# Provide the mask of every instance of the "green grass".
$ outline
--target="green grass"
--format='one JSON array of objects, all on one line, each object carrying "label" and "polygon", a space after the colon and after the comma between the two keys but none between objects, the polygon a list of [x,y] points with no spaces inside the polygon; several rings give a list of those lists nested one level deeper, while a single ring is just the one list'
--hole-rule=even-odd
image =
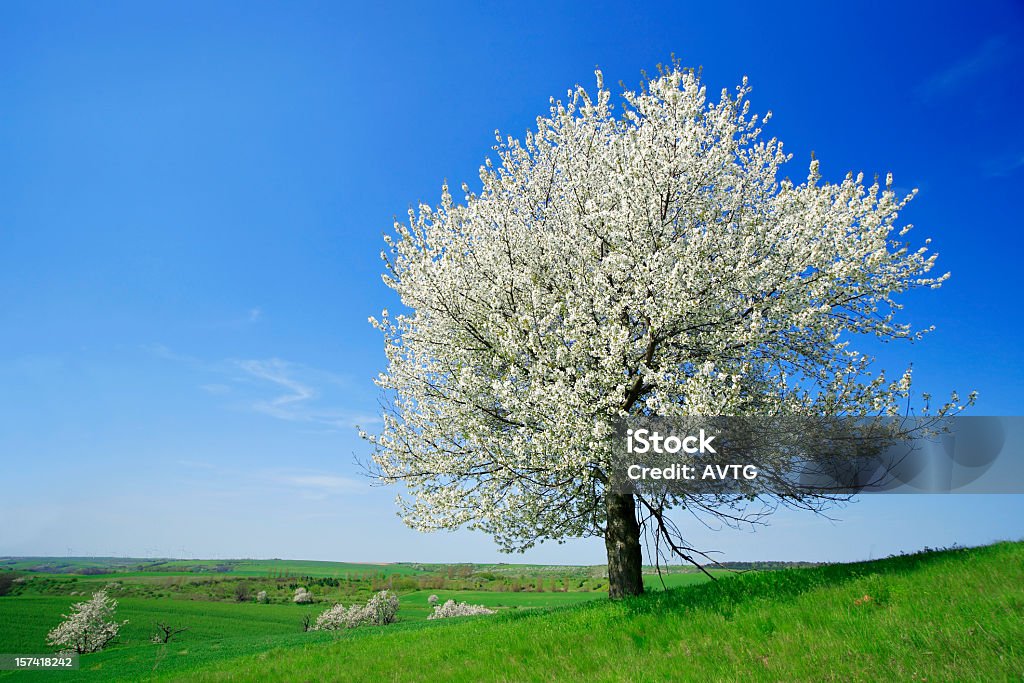
[{"label": "green grass", "polygon": [[[326,606],[264,605],[169,599],[121,599],[118,618],[131,620],[117,646],[83,658],[80,672],[61,672],[61,681],[172,681],[497,680],[601,680],[662,681],[691,680],[815,681],[822,680],[913,680],[917,681],[1020,680],[1024,677],[1024,543],[1005,543],[985,548],[937,552],[857,564],[741,574],[711,584],[693,572],[669,575],[668,582],[686,585],[611,604],[602,592],[518,592],[421,590],[401,595],[400,624],[335,633],[301,633],[301,615],[319,613]],[[41,652],[40,642],[76,597],[25,594],[0,598],[0,652]],[[496,616],[427,622],[427,597],[431,594],[498,608]],[[191,628],[166,647],[148,643],[156,619]],[[0,673],[0,680],[51,680],[45,672]],[[660,584],[656,576],[646,576],[649,585]]]},{"label": "green grass", "polygon": [[[302,633],[303,615],[315,616],[328,607],[326,603],[312,605],[239,603],[184,599],[150,599],[118,598],[117,619],[130,621],[122,630],[117,645],[104,652],[83,658],[82,672],[76,674],[62,672],[62,678],[91,680],[137,679],[159,671],[191,672],[221,660],[264,651],[284,645],[298,646],[339,637],[334,634]],[[74,603],[86,600],[87,596],[29,595],[0,598],[0,652],[19,653],[39,653],[47,651],[45,637]],[[454,599],[475,604],[484,604],[497,610],[531,609],[573,604],[586,600],[607,599],[607,593],[594,592],[546,593],[437,590],[406,593],[401,596],[399,616],[402,628],[425,622],[430,611],[428,597],[436,593],[441,600]],[[158,621],[177,627],[187,626],[190,630],[179,635],[165,648],[148,642]],[[20,672],[18,678],[28,677],[45,678],[47,674]]]},{"label": "green grass", "polygon": [[[130,621],[122,630],[117,647],[83,658],[83,669],[100,671],[102,676],[136,677],[151,671],[158,658],[169,668],[187,667],[253,652],[279,645],[283,635],[301,635],[301,616],[319,612],[318,606],[241,604],[184,600],[147,600],[126,598],[118,601],[117,619]],[[0,598],[0,651],[12,653],[37,653],[46,651],[45,634],[58,623],[71,604],[88,598],[76,597],[24,596],[15,598]],[[165,650],[149,642],[157,621],[180,627],[187,626],[190,630],[175,637]],[[18,679],[29,676],[28,672],[18,672]]]},{"label": "green grass", "polygon": [[636,681],[716,680],[813,681],[827,680],[976,681],[1020,680],[1024,673],[1024,544],[1006,543],[984,548],[914,555],[867,563],[750,574],[614,603],[596,601],[546,612],[528,611],[430,624],[407,630],[368,629],[340,637],[336,642],[284,648],[188,674],[189,681],[279,681],[390,680],[413,681],[539,680]]},{"label": "green grass", "polygon": [[[688,572],[684,573],[674,573],[664,574],[660,577],[656,574],[644,574],[645,590],[659,590],[676,588],[704,583],[710,580],[705,574],[698,572]],[[712,569],[708,571],[717,578],[726,578],[738,575],[738,573],[725,570]]]}]

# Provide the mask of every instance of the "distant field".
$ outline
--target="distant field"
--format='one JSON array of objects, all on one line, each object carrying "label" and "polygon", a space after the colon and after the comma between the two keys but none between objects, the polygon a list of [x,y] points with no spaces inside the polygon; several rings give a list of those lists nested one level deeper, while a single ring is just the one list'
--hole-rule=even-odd
[{"label": "distant field", "polygon": [[205,567],[212,571],[219,566],[230,567],[230,573],[241,575],[256,576],[278,573],[306,576],[323,577],[337,577],[349,573],[375,573],[382,572],[386,574],[411,575],[425,572],[404,564],[347,563],[322,561],[280,560],[243,560],[217,561],[171,560],[162,565],[170,570],[198,567]]},{"label": "distant field", "polygon": [[[279,560],[135,560],[124,558],[2,558],[0,568],[20,570],[22,578],[13,595],[0,598],[0,652],[46,653],[45,637],[72,605],[104,587],[119,602],[118,619],[129,619],[116,644],[104,652],[84,657],[82,673],[62,672],[61,679],[134,680],[160,672],[192,672],[216,662],[287,645],[301,645],[338,638],[336,634],[303,633],[303,617],[314,617],[335,602],[363,602],[376,590],[389,587],[400,595],[399,623],[388,628],[387,634],[427,624],[430,596],[484,605],[501,612],[524,612],[608,599],[602,567],[515,565],[368,564]],[[189,628],[164,647],[150,643],[157,622]],[[707,581],[705,575],[677,567],[663,578],[669,587]],[[293,605],[292,598],[296,586],[308,587],[318,601],[312,605]],[[656,574],[644,577],[650,590],[661,590],[662,585]],[[255,594],[262,589],[268,591],[270,604],[255,604]],[[21,672],[20,679],[47,676]]]},{"label": "distant field", "polygon": [[[139,680],[157,671],[179,672],[183,675],[224,659],[262,652],[275,647],[306,644],[338,638],[334,633],[302,633],[302,620],[305,615],[314,617],[330,605],[327,601],[313,605],[236,603],[186,599],[145,599],[119,598],[118,619],[129,619],[129,624],[123,629],[117,645],[101,653],[84,657],[82,672],[61,672],[61,680]],[[0,598],[0,652],[42,653],[47,651],[44,637],[71,605],[86,597],[25,595]],[[400,624],[387,628],[398,630],[425,623],[430,610],[427,598],[435,593],[443,600],[450,598],[488,606],[503,611],[567,605],[595,599],[606,599],[606,593],[596,592],[538,593],[502,593],[483,591],[418,591],[401,595]],[[190,628],[165,647],[148,642],[157,621]],[[18,680],[45,680],[54,674],[26,672],[0,672],[0,677],[16,675]]]},{"label": "distant field", "polygon": [[[329,605],[324,603],[312,605],[236,603],[181,599],[143,599],[121,598],[117,618],[129,620],[116,646],[104,652],[83,658],[83,671],[77,673],[63,672],[60,680],[109,680],[132,680],[159,672],[192,672],[222,660],[262,652],[275,647],[304,645],[349,635],[303,633],[301,627],[303,615],[314,617]],[[399,624],[387,630],[437,623],[426,621],[430,611],[428,596],[436,594],[443,601],[448,599],[485,605],[501,612],[516,612],[579,604],[588,601],[608,599],[604,592],[546,593],[436,590],[405,593],[400,598]],[[0,598],[0,652],[45,653],[44,641],[46,633],[58,623],[72,603],[85,599],[81,596],[29,596]],[[154,645],[149,642],[157,621],[190,628],[165,647]],[[47,678],[46,674],[23,672],[16,674],[19,681]]]},{"label": "distant field", "polygon": [[[103,652],[82,657],[82,671],[60,673],[61,681],[222,680],[280,681],[385,680],[549,680],[556,671],[559,679],[582,680],[1022,680],[1024,668],[1024,543],[1006,543],[979,549],[936,552],[857,564],[726,575],[712,584],[701,573],[681,572],[664,577],[670,591],[661,591],[658,576],[644,576],[651,594],[611,604],[603,591],[423,589],[400,591],[399,624],[335,633],[302,633],[302,617],[316,615],[347,590],[359,592],[343,599],[345,605],[370,594],[369,578],[347,583],[322,576],[316,605],[294,605],[288,600],[293,580],[248,576],[247,569],[210,576],[204,572],[158,577],[131,572],[91,577],[35,575],[14,594],[0,598],[0,652],[46,652],[42,639],[79,596],[47,593],[72,589],[85,594],[114,580],[111,594],[119,600],[118,618],[131,620],[116,645]],[[496,608],[497,616],[427,621],[431,594]],[[232,586],[279,585],[274,604],[224,599]],[[536,575],[541,585],[579,577],[580,568],[548,568],[519,564],[512,576]],[[149,643],[156,621],[190,628],[167,646]],[[0,672],[0,680],[55,680],[52,673]],[[430,577],[453,572],[444,565],[401,565]],[[122,596],[133,591],[159,591],[161,598]],[[494,575],[493,567],[474,566],[472,572]]]},{"label": "distant field", "polygon": [[224,573],[248,576],[261,576],[269,574],[289,574],[299,576],[330,577],[342,576],[346,573],[378,573],[408,575],[427,572],[407,564],[385,564],[295,560],[157,560],[141,558],[0,558],[0,567],[18,571],[30,571],[40,569],[48,573],[89,574],[100,572],[135,575],[140,574],[168,575],[183,572],[201,572]]},{"label": "distant field", "polygon": [[[86,575],[107,576],[117,574],[116,578],[127,576],[164,576],[185,573],[216,573],[240,576],[262,576],[284,574],[295,576],[329,577],[336,578],[349,574],[376,574],[409,576],[454,573],[464,569],[479,573],[490,573],[506,576],[520,575],[541,576],[589,575],[600,576],[605,573],[604,565],[545,565],[508,563],[488,564],[384,563],[360,563],[325,561],[268,559],[189,560],[183,559],[53,557],[20,558],[0,557],[0,568],[25,572],[34,571],[82,576]],[[700,574],[699,570],[691,566],[672,565],[661,570],[666,574]],[[644,570],[653,574],[656,569],[649,567]]]}]

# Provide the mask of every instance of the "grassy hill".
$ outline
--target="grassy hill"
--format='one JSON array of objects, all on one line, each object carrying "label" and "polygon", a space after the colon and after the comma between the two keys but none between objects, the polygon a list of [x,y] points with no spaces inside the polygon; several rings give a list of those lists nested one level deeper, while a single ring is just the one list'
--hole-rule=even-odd
[{"label": "grassy hill", "polygon": [[[103,653],[82,657],[82,671],[60,673],[60,680],[303,681],[360,680],[609,680],[912,680],[917,681],[1020,680],[1024,675],[1024,543],[1004,543],[982,548],[933,552],[864,563],[742,574],[722,581],[684,586],[613,604],[596,594],[435,591],[441,596],[504,607],[496,616],[426,622],[425,590],[403,594],[400,624],[340,633],[297,633],[298,612],[317,612],[324,606],[258,605],[180,601],[123,600],[118,616],[138,622],[139,636]],[[0,651],[39,651],[31,645],[71,599],[63,596],[0,597]],[[162,646],[141,642],[142,630],[157,608],[166,610],[163,618],[192,627],[179,643]],[[58,676],[18,672],[17,680],[49,680]]]},{"label": "grassy hill", "polygon": [[1024,544],[1005,543],[984,548],[921,554],[865,563],[750,574],[719,582],[687,587],[618,603],[594,602],[544,613],[509,614],[438,624],[388,634],[382,629],[352,634],[335,642],[281,650],[222,664],[199,675],[197,680],[516,680],[908,680],[923,681],[1020,680],[1024,673]]}]

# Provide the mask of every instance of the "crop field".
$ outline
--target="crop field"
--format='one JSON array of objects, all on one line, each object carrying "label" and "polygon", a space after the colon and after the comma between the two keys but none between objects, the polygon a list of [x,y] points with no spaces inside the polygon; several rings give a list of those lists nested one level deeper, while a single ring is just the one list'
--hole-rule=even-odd
[{"label": "crop field", "polygon": [[[95,576],[22,572],[11,593],[0,598],[0,652],[46,653],[45,636],[72,604],[103,586],[119,601],[117,619],[128,620],[116,643],[103,652],[82,656],[80,671],[59,673],[59,680],[115,681],[160,680],[549,680],[553,678],[576,680],[877,680],[1019,680],[1024,671],[1024,543],[1005,543],[978,549],[934,552],[864,563],[730,574],[713,583],[700,573],[680,571],[666,576],[667,591],[655,575],[647,575],[648,595],[611,604],[602,590],[571,590],[591,568],[464,565],[457,572],[444,565],[342,565],[348,569],[320,566],[333,563],[292,563],[293,573],[319,568],[329,573],[297,579],[276,563],[245,565],[210,576],[193,561],[183,564],[178,576],[151,576],[126,565],[120,573]],[[479,575],[500,575],[507,568],[506,579],[478,581],[494,590],[463,588],[411,588],[399,590],[398,623],[338,632],[304,632],[302,623],[336,602],[364,601],[396,566],[403,568],[393,576],[422,576],[427,582],[462,574],[450,583],[474,584]],[[497,615],[427,621],[430,595],[491,607]],[[156,622],[189,628],[166,644],[150,643]],[[0,680],[55,680],[58,675],[44,672],[0,672]],[[309,586],[318,602],[299,606],[288,599],[296,583]],[[251,592],[261,586],[274,592],[270,604],[256,604]]]},{"label": "crop field", "polygon": [[[304,623],[335,603],[362,603],[377,590],[389,589],[401,596],[397,624],[388,627],[388,634],[425,624],[431,611],[429,596],[486,606],[500,613],[555,608],[608,598],[604,567],[501,564],[478,565],[341,563],[292,560],[155,560],[124,558],[0,558],[0,570],[17,577],[7,596],[0,598],[0,653],[46,653],[45,636],[71,607],[102,588],[118,602],[117,619],[129,621],[112,647],[84,658],[82,672],[61,672],[62,679],[130,680],[160,674],[185,675],[217,662],[284,646],[300,646],[338,638],[337,634],[304,632]],[[674,567],[660,578],[652,569],[645,578],[650,591],[709,580],[691,567]],[[151,643],[159,623],[188,630],[176,635],[168,645]],[[299,605],[291,601],[299,585],[314,594],[315,604]],[[18,678],[47,678],[47,673],[18,672]],[[255,597],[260,590],[268,592],[267,604],[257,604]],[[731,573],[715,570],[724,577]]]}]

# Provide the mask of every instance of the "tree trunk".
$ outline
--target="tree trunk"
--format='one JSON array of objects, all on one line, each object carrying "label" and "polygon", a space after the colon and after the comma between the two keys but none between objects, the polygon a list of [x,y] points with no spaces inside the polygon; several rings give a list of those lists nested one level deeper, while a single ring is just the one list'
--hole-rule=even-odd
[{"label": "tree trunk", "polygon": [[632,493],[623,494],[606,492],[607,526],[605,539],[607,555],[609,586],[609,598],[614,599],[643,594],[642,570],[642,557],[640,541],[640,530],[636,515],[634,498]]}]

